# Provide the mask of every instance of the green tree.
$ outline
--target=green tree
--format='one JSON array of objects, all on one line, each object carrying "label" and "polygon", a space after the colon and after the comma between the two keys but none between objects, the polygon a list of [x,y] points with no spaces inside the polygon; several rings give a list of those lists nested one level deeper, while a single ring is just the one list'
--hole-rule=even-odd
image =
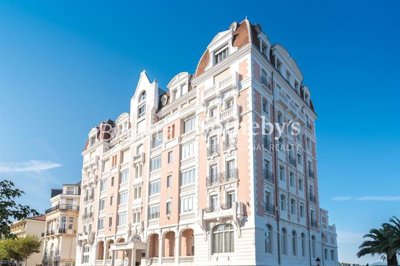
[{"label": "green tree", "polygon": [[0,183],[0,239],[14,237],[10,232],[10,224],[15,220],[20,220],[32,215],[39,215],[39,213],[35,210],[26,205],[17,204],[15,201],[25,193],[21,190],[15,187],[14,182],[7,180],[2,180]]},{"label": "green tree", "polygon": [[23,261],[27,262],[28,257],[34,253],[40,253],[41,242],[38,237],[30,235],[18,238],[13,238],[0,240],[0,260],[4,260],[21,262]]},{"label": "green tree", "polygon": [[388,231],[389,229],[391,233],[391,237],[390,244],[392,248],[392,251],[393,255],[400,254],[400,219],[394,216],[389,220],[389,223],[384,223],[383,226],[388,228]]},{"label": "green tree", "polygon": [[397,257],[392,244],[393,242],[392,238],[393,234],[392,230],[388,225],[383,224],[381,228],[376,229],[376,228],[371,229],[368,234],[364,235],[364,238],[368,238],[359,247],[359,251],[357,254],[358,258],[369,254],[373,255],[378,254],[385,258],[388,266],[398,266],[397,261]]},{"label": "green tree", "polygon": [[40,252],[41,242],[37,236],[30,235],[23,237],[14,239],[16,248],[16,253],[26,261],[25,265],[29,265],[27,263],[28,257],[34,253],[38,253]]}]

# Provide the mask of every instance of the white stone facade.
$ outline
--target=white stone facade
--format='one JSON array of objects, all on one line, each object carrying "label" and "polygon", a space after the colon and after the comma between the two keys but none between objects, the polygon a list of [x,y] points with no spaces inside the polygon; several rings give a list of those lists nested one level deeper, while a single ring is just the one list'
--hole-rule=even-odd
[{"label": "white stone facade", "polygon": [[[145,72],[141,73],[137,87],[131,99],[130,112],[121,114],[115,121],[106,121],[90,131],[83,156],[81,207],[77,240],[76,265],[286,265],[337,265],[337,248],[335,227],[329,225],[327,212],[319,208],[318,179],[316,158],[315,113],[309,89],[302,83],[303,77],[295,62],[281,45],[272,45],[259,26],[245,20],[240,23],[233,23],[228,30],[218,33],[207,47],[193,75],[183,72],[175,76],[167,86],[167,91],[162,91],[156,81],[151,82]],[[265,124],[275,125],[287,127],[281,132],[275,128],[272,134]],[[299,128],[293,132],[293,123]]]}]

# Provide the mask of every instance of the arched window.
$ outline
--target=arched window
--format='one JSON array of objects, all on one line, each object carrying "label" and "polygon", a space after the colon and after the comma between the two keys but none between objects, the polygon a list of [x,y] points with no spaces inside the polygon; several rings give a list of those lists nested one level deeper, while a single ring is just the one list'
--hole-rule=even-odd
[{"label": "arched window", "polygon": [[213,232],[212,253],[223,253],[234,252],[234,230],[232,225],[230,224],[222,224],[215,227],[214,226]]},{"label": "arched window", "polygon": [[305,257],[306,246],[306,242],[305,235],[303,232],[301,235],[301,252],[303,257]]},{"label": "arched window", "polygon": [[146,91],[144,91],[140,94],[139,101],[139,102],[144,101],[146,98]]},{"label": "arched window", "polygon": [[273,243],[273,239],[272,226],[268,224],[266,227],[265,238],[265,252],[271,254],[272,254]]},{"label": "arched window", "polygon": [[311,240],[312,244],[311,242],[312,248],[312,257],[315,258],[316,254],[316,241],[315,236],[312,236],[311,238],[312,242]]},{"label": "arched window", "polygon": [[282,228],[281,241],[281,245],[282,253],[283,255],[287,255],[287,230],[284,228]]},{"label": "arched window", "polygon": [[296,231],[292,231],[292,254],[293,256],[297,256],[297,235]]}]

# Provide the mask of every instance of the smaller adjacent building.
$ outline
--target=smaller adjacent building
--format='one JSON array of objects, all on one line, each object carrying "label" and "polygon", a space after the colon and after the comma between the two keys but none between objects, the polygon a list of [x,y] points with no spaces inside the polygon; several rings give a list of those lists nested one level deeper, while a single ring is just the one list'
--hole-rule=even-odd
[{"label": "smaller adjacent building", "polygon": [[[36,236],[40,238],[42,233],[45,228],[45,221],[46,219],[44,215],[40,216],[30,217],[15,222],[10,226],[11,230],[11,233],[19,237],[23,237],[28,235],[32,235]],[[41,253],[33,253],[26,261],[22,262],[21,266],[32,266],[41,265],[42,256]]]},{"label": "smaller adjacent building", "polygon": [[337,240],[336,225],[329,225],[329,218],[327,210],[320,208],[321,218],[321,238],[323,257],[323,261],[322,265],[327,266],[337,266],[338,262],[338,253]]},{"label": "smaller adjacent building", "polygon": [[46,222],[45,227],[45,231],[42,235],[43,241],[43,249],[42,266],[71,266],[75,265],[76,235],[79,212],[80,186],[80,183],[77,184],[64,184],[61,189],[52,189],[51,194],[51,207],[45,211]]}]

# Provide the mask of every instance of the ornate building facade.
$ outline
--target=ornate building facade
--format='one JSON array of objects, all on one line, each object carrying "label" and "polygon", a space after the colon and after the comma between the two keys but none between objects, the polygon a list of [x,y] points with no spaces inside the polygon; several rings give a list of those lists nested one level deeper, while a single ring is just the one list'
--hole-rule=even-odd
[{"label": "ornate building facade", "polygon": [[[146,73],[142,72],[130,102],[130,112],[121,114],[115,121],[109,119],[91,130],[83,153],[82,184],[76,265],[308,265],[337,265],[336,229],[329,225],[327,212],[320,209],[319,202],[315,126],[316,116],[308,87],[303,84],[303,77],[297,65],[282,46],[271,43],[259,25],[250,23],[247,19],[239,23],[234,23],[225,31],[218,33],[207,47],[199,61],[194,75],[184,72],[176,74],[163,91],[156,81],[150,81]],[[324,242],[329,234],[329,243]]]},{"label": "ornate building facade", "polygon": [[43,249],[42,266],[75,266],[76,246],[76,237],[78,225],[80,194],[80,185],[79,184],[64,184],[61,189],[51,189],[51,207],[45,211],[45,231],[42,235],[42,243]]}]

